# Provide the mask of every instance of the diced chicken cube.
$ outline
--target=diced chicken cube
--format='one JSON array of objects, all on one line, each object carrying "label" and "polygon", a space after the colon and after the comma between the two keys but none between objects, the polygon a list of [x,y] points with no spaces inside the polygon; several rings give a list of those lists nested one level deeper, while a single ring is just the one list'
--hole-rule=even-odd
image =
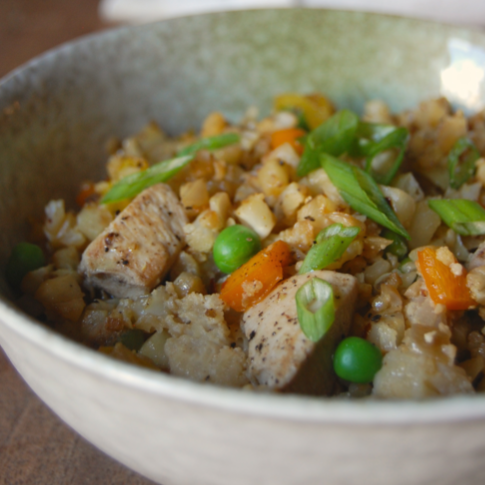
[{"label": "diced chicken cube", "polygon": [[[307,274],[294,276],[281,283],[262,301],[247,311],[243,318],[243,329],[249,341],[248,355],[250,376],[260,384],[279,391],[292,393],[318,395],[330,395],[336,390],[337,378],[333,370],[332,356],[340,340],[348,334],[354,311],[357,294],[357,280],[354,276],[328,271],[316,271]],[[303,333],[298,322],[295,298],[296,292],[302,285],[313,277],[321,278],[333,286],[336,307],[334,322],[325,336],[317,343],[312,342]]]},{"label": "diced chicken cube", "polygon": [[177,258],[185,243],[183,227],[188,221],[183,207],[170,187],[165,184],[158,184],[147,189],[137,196],[84,251],[79,269],[85,280],[85,286],[100,288],[116,297],[135,297],[147,294],[160,283]]}]

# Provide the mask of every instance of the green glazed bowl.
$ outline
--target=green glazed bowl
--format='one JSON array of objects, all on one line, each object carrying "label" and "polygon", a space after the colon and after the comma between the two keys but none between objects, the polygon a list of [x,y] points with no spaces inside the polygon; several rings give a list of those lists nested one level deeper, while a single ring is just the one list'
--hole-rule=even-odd
[{"label": "green glazed bowl", "polygon": [[[30,62],[0,82],[0,275],[13,245],[27,237],[27,217],[40,217],[47,200],[63,197],[71,203],[81,180],[104,177],[104,144],[110,136],[123,137],[140,129],[147,120],[155,119],[171,134],[198,126],[207,113],[216,109],[237,120],[249,104],[268,112],[274,95],[283,91],[324,92],[340,106],[360,111],[367,100],[380,97],[395,110],[407,109],[426,99],[446,94],[454,105],[470,112],[482,108],[485,98],[485,33],[428,22],[361,13],[318,10],[261,10],[204,15],[109,31],[68,44]],[[164,484],[277,485],[349,484],[398,485],[411,484],[469,485],[482,484],[485,476],[485,397],[481,396],[448,398],[423,402],[346,401],[258,394],[193,383],[117,362],[63,338],[19,311],[13,304],[3,275],[0,279],[0,344],[28,384],[63,420],[106,453],[153,480]]]}]

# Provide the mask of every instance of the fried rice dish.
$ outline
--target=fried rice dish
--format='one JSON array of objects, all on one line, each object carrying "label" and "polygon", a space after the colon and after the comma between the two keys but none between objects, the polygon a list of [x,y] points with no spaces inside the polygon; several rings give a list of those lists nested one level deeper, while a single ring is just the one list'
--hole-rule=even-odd
[{"label": "fried rice dish", "polygon": [[262,392],[378,399],[418,399],[485,392],[485,112],[467,116],[443,98],[425,101],[416,108],[394,115],[383,101],[367,101],[362,114],[338,108],[323,94],[282,93],[275,98],[271,114],[262,117],[254,106],[232,122],[219,112],[210,113],[198,129],[172,138],[154,121],[129,138],[108,140],[107,179],[82,181],[74,209],[62,200],[52,200],[45,206],[45,219],[33,222],[31,236],[14,247],[5,272],[19,307],[56,331],[113,358],[195,381]]}]

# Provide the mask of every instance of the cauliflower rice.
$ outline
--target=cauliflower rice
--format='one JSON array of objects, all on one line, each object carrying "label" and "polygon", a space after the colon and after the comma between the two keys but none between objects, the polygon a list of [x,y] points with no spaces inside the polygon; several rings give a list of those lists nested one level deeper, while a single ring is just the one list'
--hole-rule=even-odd
[{"label": "cauliflower rice", "polygon": [[[230,308],[219,295],[227,276],[214,264],[213,246],[222,230],[239,223],[257,233],[263,249],[282,240],[291,252],[291,263],[284,266],[283,282],[295,277],[319,232],[335,223],[361,230],[342,255],[325,270],[354,276],[357,287],[348,336],[362,337],[378,348],[383,357],[382,366],[371,383],[354,383],[331,376],[335,383],[330,394],[339,396],[412,399],[485,391],[485,236],[460,235],[444,223],[428,202],[435,199],[466,199],[485,206],[485,158],[477,158],[472,175],[458,188],[451,188],[448,173],[448,156],[458,140],[467,137],[481,155],[485,154],[485,112],[468,118],[460,111],[454,111],[445,98],[422,102],[417,108],[394,116],[382,101],[367,102],[362,119],[368,122],[407,128],[409,135],[401,167],[389,183],[379,185],[383,195],[409,236],[402,255],[389,250],[392,243],[383,226],[352,208],[323,168],[315,168],[300,178],[297,173],[302,154],[298,139],[274,146],[274,133],[298,127],[302,112],[277,109],[269,116],[259,120],[256,108],[250,108],[240,122],[232,125],[220,112],[209,113],[197,135],[191,132],[172,139],[153,122],[127,140],[110,140],[106,181],[84,181],[78,197],[79,212],[68,211],[63,200],[50,200],[45,209],[45,220],[33,229],[32,241],[40,245],[49,259],[48,264],[26,274],[21,285],[20,307],[52,327],[82,343],[121,360],[196,381],[240,388],[286,392],[294,391],[267,385],[255,373],[251,346],[252,334],[245,333],[244,313]],[[154,280],[153,287],[136,294],[114,296],[103,287],[90,283],[83,256],[94,241],[125,214],[133,198],[105,204],[100,201],[117,182],[174,156],[179,150],[200,139],[228,133],[239,134],[239,141],[219,149],[198,151],[192,161],[166,182],[184,210],[179,218],[180,242]],[[465,278],[472,302],[467,308],[458,310],[432,299],[417,256],[424,247],[436,247],[436,257],[454,276]],[[323,122],[336,111],[325,97],[307,96],[306,101],[317,100]],[[364,158],[340,156],[347,163],[363,167]],[[243,286],[246,297],[260,290]],[[132,246],[130,255],[145,250]],[[285,325],[285,318],[279,318],[274,325]],[[135,345],[125,337],[142,339]],[[290,377],[299,371],[298,363]]]}]

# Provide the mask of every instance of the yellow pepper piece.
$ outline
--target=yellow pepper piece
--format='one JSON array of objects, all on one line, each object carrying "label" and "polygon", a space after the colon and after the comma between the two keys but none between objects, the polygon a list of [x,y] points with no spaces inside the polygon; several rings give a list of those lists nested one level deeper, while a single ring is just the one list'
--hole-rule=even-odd
[{"label": "yellow pepper piece", "polygon": [[321,94],[317,93],[305,96],[294,93],[285,93],[276,97],[274,101],[274,107],[276,111],[286,110],[285,109],[298,111],[302,113],[309,128],[313,130],[324,122],[334,113],[335,109],[329,100]]}]

